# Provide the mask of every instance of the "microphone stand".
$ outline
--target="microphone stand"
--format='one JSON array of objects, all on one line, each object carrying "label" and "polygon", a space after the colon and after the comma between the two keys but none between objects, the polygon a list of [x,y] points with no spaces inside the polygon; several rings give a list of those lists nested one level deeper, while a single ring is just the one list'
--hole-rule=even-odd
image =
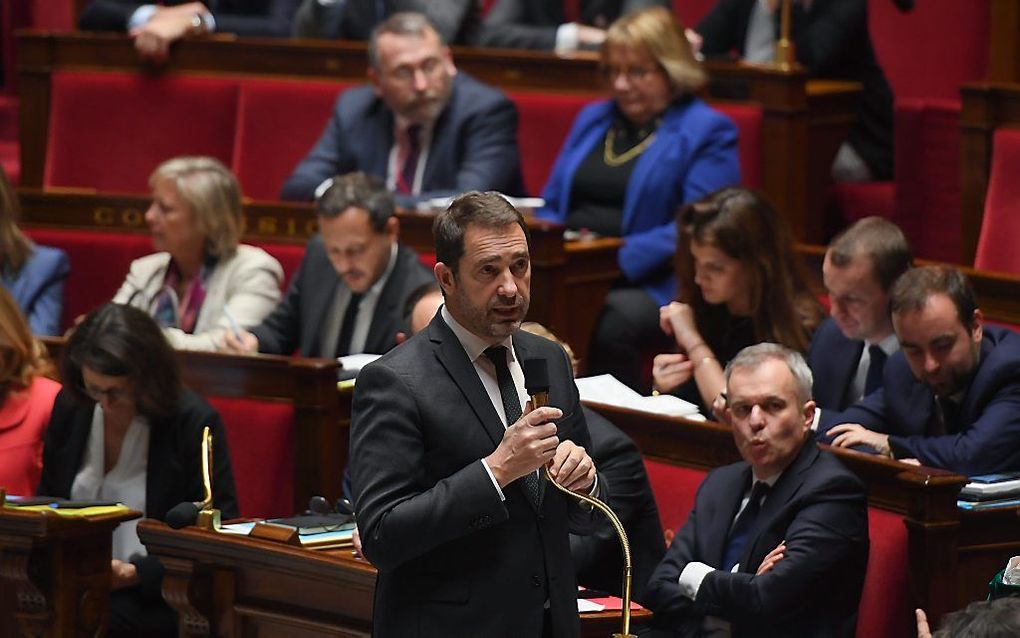
[{"label": "microphone stand", "polygon": [[791,14],[792,0],[781,0],[781,12],[780,37],[775,46],[775,64],[781,71],[788,72],[792,70],[795,63],[794,47],[790,38],[791,24]]},{"label": "microphone stand", "polygon": [[[637,638],[630,631],[631,609],[630,611],[632,575],[632,560],[628,537],[624,528],[619,518],[608,505],[594,497],[572,491],[558,483],[550,476],[548,466],[543,466],[543,473],[548,482],[559,491],[596,508],[606,516],[612,525],[620,541],[623,553],[624,562],[622,598],[622,632],[612,634],[613,638]],[[548,406],[548,391],[532,393],[531,400],[534,408]]]},{"label": "microphone stand", "polygon": [[211,480],[213,462],[212,435],[209,427],[205,426],[203,430],[201,447],[202,461],[202,476],[204,492],[204,498],[197,516],[196,525],[200,528],[215,531],[220,528],[221,520],[221,510],[212,507],[213,499]]}]

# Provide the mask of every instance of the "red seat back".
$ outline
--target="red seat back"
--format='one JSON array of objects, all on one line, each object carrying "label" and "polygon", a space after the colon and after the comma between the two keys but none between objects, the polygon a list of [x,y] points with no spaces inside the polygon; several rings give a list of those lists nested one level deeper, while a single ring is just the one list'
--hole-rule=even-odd
[{"label": "red seat back", "polygon": [[270,80],[246,80],[241,83],[238,105],[237,134],[233,150],[232,165],[246,195],[254,199],[276,200],[283,183],[316,142],[329,119],[333,105],[338,95],[347,85],[333,82]]},{"label": "red seat back", "polygon": [[1020,274],[1020,252],[1015,249],[1016,240],[1020,235],[1020,151],[1020,130],[1000,128],[994,132],[991,169],[980,236],[973,266],[980,269]]},{"label": "red seat back", "polygon": [[184,77],[149,77],[142,74],[56,71],[51,75],[52,90],[44,185],[87,188],[115,192],[148,192],[147,178],[160,162],[178,155],[209,155],[229,165],[233,148],[238,91],[236,82],[219,79]]},{"label": "red seat back", "polygon": [[913,602],[909,577],[907,530],[902,515],[877,508],[868,507],[870,546],[867,571],[858,612],[856,635],[860,638],[870,638],[910,636],[914,635]]},{"label": "red seat back", "polygon": [[291,279],[298,270],[305,253],[305,244],[274,242],[261,242],[253,245],[255,245],[263,249],[268,253],[279,261],[284,273],[284,278],[282,283],[283,291],[287,290]]},{"label": "red seat back", "polygon": [[518,138],[521,156],[521,164],[526,192],[532,195],[540,194],[576,116],[583,107],[595,99],[591,96],[566,95],[518,92],[509,95],[517,106],[519,117]]},{"label": "red seat back", "polygon": [[244,517],[278,517],[293,515],[294,483],[294,429],[295,418],[293,404],[245,398],[206,396],[207,400],[219,413],[225,426],[237,494],[240,515]]},{"label": "red seat back", "polygon": [[674,534],[686,521],[690,512],[693,508],[697,491],[706,475],[705,471],[688,468],[661,462],[645,459],[644,463],[659,512],[667,545],[671,542]]},{"label": "red seat back", "polygon": [[70,272],[64,287],[64,306],[61,327],[65,329],[71,326],[75,318],[112,299],[126,275],[133,260],[153,252],[152,242],[148,235],[110,232],[31,228],[25,228],[26,233],[38,244],[62,249],[67,252],[70,264]]},{"label": "red seat back", "polygon": [[738,131],[738,150],[742,184],[752,188],[760,188],[762,183],[762,129],[763,113],[761,107],[753,104],[746,104],[715,102],[710,106],[727,116],[732,120]]}]

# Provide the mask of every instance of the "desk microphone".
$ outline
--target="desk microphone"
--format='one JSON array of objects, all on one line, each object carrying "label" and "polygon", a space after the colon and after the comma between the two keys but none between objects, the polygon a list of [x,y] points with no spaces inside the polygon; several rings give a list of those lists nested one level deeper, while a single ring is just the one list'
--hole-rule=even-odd
[{"label": "desk microphone", "polygon": [[[607,517],[614,528],[620,541],[624,559],[622,598],[622,632],[618,634],[614,633],[612,638],[636,638],[630,632],[630,612],[632,569],[631,552],[627,535],[618,517],[609,506],[598,499],[588,495],[573,492],[553,480],[549,475],[548,466],[543,466],[542,474],[556,489],[599,510]],[[526,390],[530,396],[533,408],[543,407],[549,405],[549,393],[550,385],[547,359],[542,358],[522,359],[521,366],[525,379]]]},{"label": "desk microphone", "polygon": [[167,513],[165,518],[167,525],[173,529],[179,529],[195,524],[203,505],[203,502],[182,502],[170,509]]},{"label": "desk microphone", "polygon": [[182,502],[170,509],[166,516],[166,522],[173,530],[196,524],[206,529],[215,530],[219,529],[220,523],[220,510],[212,508],[213,498],[211,482],[213,459],[212,437],[210,428],[207,426],[203,428],[201,447],[202,478],[204,494],[204,500],[199,502]]}]

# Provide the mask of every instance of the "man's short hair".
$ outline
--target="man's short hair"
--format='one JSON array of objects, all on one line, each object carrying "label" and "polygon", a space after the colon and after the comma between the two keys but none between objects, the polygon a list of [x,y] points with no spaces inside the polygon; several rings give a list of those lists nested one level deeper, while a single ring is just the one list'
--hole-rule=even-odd
[{"label": "man's short hair", "polygon": [[934,638],[1010,638],[1020,635],[1020,598],[1012,597],[1005,597],[994,600],[973,602],[964,609],[947,614],[943,619],[941,628],[933,634]]},{"label": "man's short hair", "polygon": [[898,277],[912,266],[913,258],[909,243],[900,228],[893,223],[880,217],[872,216],[861,219],[837,235],[830,244],[827,252],[832,264],[838,267],[845,267],[855,259],[863,256],[870,259],[874,274],[884,291],[888,292]]},{"label": "man's short hair", "polygon": [[378,40],[382,35],[388,34],[406,36],[416,36],[423,37],[428,30],[434,33],[439,40],[441,45],[445,45],[442,36],[431,22],[428,17],[421,13],[415,12],[398,12],[391,15],[379,24],[372,30],[367,48],[367,53],[369,65],[374,68],[379,69]]},{"label": "man's short hair", "polygon": [[[405,325],[409,328],[413,312],[418,303],[427,296],[434,293],[441,293],[441,288],[437,282],[433,281],[421,285],[412,292],[408,297],[405,303],[402,316]],[[407,333],[412,334],[408,328]]]},{"label": "man's short hair", "polygon": [[930,297],[936,294],[945,295],[951,300],[956,308],[961,324],[970,330],[973,326],[974,314],[978,307],[976,295],[967,277],[957,269],[945,266],[925,266],[911,269],[904,273],[893,285],[890,295],[891,314],[896,315],[919,311],[924,307]]},{"label": "man's short hair", "polygon": [[395,212],[394,198],[380,179],[359,171],[335,177],[329,187],[315,202],[316,213],[320,216],[331,219],[336,217],[349,208],[353,207],[363,210],[368,213],[372,227],[377,232],[381,232]]},{"label": "man's short hair", "polygon": [[465,251],[464,236],[469,224],[488,229],[499,229],[514,224],[520,225],[530,243],[530,233],[522,214],[500,193],[493,191],[485,192],[471,191],[458,196],[449,207],[438,215],[433,224],[433,233],[437,262],[442,262],[457,276],[459,262]]},{"label": "man's short hair", "polygon": [[777,360],[783,362],[790,371],[795,381],[795,388],[797,400],[802,404],[810,401],[812,396],[811,391],[813,380],[812,372],[799,352],[779,344],[764,342],[743,348],[727,365],[724,371],[727,389],[734,369],[755,368],[770,360]]}]

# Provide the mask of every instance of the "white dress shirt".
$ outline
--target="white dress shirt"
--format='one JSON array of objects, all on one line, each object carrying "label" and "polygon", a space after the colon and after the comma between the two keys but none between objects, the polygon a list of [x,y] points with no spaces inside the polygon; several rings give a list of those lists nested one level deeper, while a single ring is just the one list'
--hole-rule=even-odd
[{"label": "white dress shirt", "polygon": [[[375,310],[382,291],[395,267],[398,251],[398,247],[395,241],[392,246],[388,264],[382,275],[362,296],[356,317],[351,339],[349,354],[357,354],[364,353]],[[340,281],[336,292],[332,311],[328,318],[326,328],[322,333],[323,353],[335,353],[344,317],[353,292]]]}]

